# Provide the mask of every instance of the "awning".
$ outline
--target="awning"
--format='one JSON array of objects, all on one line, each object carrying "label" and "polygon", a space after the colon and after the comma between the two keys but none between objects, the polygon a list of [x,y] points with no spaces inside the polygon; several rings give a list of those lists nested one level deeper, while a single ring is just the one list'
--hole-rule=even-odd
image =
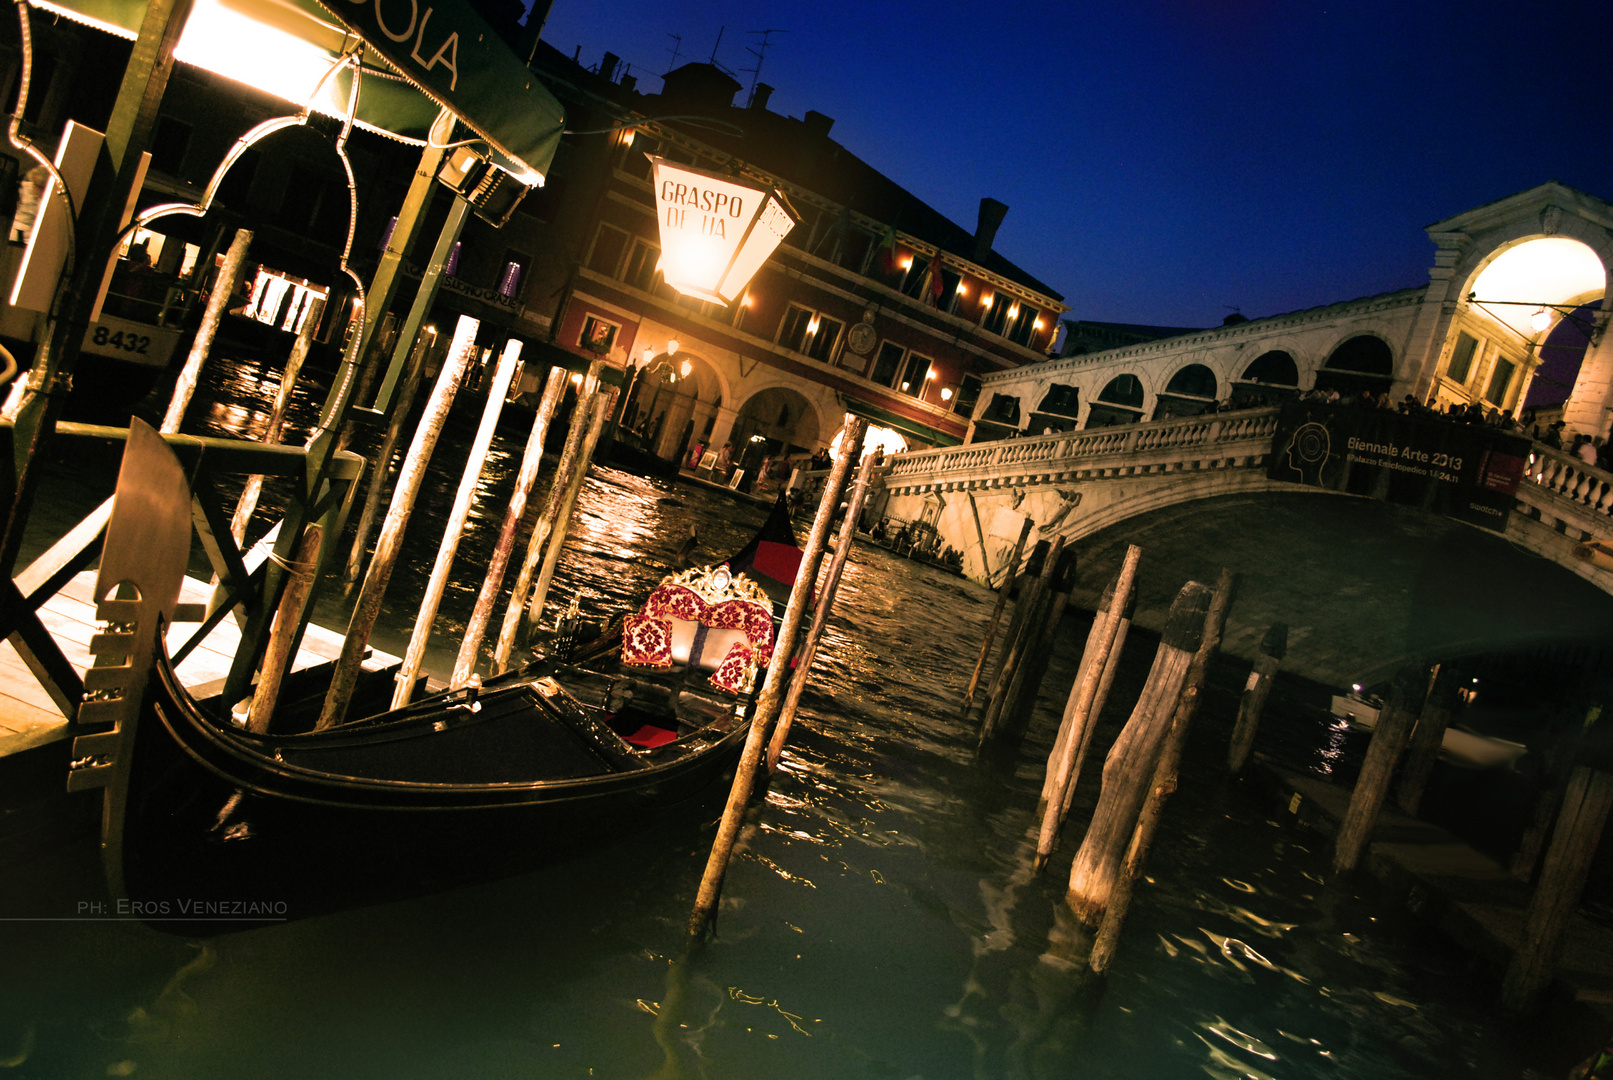
[{"label": "awning", "polygon": [[847,412],[903,433],[916,436],[939,447],[944,447],[960,445],[962,440],[955,436],[920,422],[860,401],[850,401],[845,406]]},{"label": "awning", "polygon": [[[541,183],[553,159],[565,121],[561,105],[465,0],[370,0],[329,0],[328,6],[312,0],[196,0],[175,57],[302,104],[334,60],[361,38],[367,47],[356,121],[368,129],[423,144],[440,107],[445,107],[496,150],[495,162],[527,184]],[[36,6],[132,40],[137,36],[146,8],[145,0],[30,0]],[[311,105],[320,112],[344,116],[353,73],[344,70]]]}]

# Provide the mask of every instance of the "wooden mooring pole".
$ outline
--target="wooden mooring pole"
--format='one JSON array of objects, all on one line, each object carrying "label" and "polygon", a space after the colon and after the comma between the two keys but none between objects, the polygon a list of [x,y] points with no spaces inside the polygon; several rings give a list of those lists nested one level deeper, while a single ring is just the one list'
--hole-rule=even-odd
[{"label": "wooden mooring pole", "polygon": [[432,327],[422,330],[409,357],[401,388],[391,413],[383,439],[369,471],[364,503],[344,571],[344,581],[350,591],[361,575],[369,536],[391,471],[391,462],[403,428],[410,413],[421,382],[426,359],[436,340],[436,332]]},{"label": "wooden mooring pole", "polygon": [[519,361],[522,343],[513,337],[506,344],[499,357],[478,428],[474,436],[445,526],[430,576],[421,600],[407,648],[395,680],[391,707],[396,710],[408,704],[428,645],[438,610],[504,404]]},{"label": "wooden mooring pole", "polygon": [[794,674],[768,746],[767,767],[770,774],[776,772],[799,702],[809,678],[819,643],[835,598],[844,567],[854,544],[858,521],[874,472],[880,466],[881,452],[876,448],[864,458],[848,501],[845,516],[834,553],[819,593],[812,620],[798,652]]},{"label": "wooden mooring pole", "polygon": [[1139,817],[1133,842],[1127,856],[1126,873],[1132,880],[1140,876],[1160,820],[1165,800],[1176,791],[1180,761],[1189,729],[1201,703],[1209,666],[1217,654],[1236,586],[1236,574],[1223,567],[1205,617],[1201,642],[1195,653],[1171,721],[1171,726],[1162,749],[1148,796]]},{"label": "wooden mooring pole", "polygon": [[495,644],[492,669],[496,673],[507,670],[525,611],[533,580],[558,516],[569,480],[574,470],[586,436],[592,398],[598,388],[597,361],[579,384],[565,444],[550,485],[544,508],[529,538]]},{"label": "wooden mooring pole", "polygon": [[429,463],[467,365],[473,353],[478,321],[462,315],[450,348],[406,456],[368,568],[359,592],[316,729],[323,730],[341,723],[348,710],[370,634],[379,615],[386,588],[401,551],[401,542]]},{"label": "wooden mooring pole", "polygon": [[1106,677],[1110,680],[1129,625],[1136,573],[1143,549],[1130,545],[1121,567],[1106,593],[1092,624],[1080,668],[1070,692],[1053,750],[1050,754],[1039,809],[1042,816],[1034,867],[1038,872],[1046,865],[1068,806],[1107,688]]},{"label": "wooden mooring pole", "polygon": [[1002,648],[993,664],[990,678],[985,681],[987,706],[998,690],[1014,644],[1019,638],[1030,608],[1034,605],[1036,586],[1040,579],[1051,544],[1044,540],[1035,543],[1018,576],[1019,594],[1002,641]]},{"label": "wooden mooring pole", "polygon": [[1107,907],[1128,849],[1194,655],[1201,641],[1212,592],[1200,583],[1188,582],[1174,599],[1148,679],[1126,725],[1112,747],[1104,765],[1102,790],[1090,825],[1072,865],[1066,901],[1078,921],[1087,926],[1098,926]]},{"label": "wooden mooring pole", "polygon": [[513,551],[516,537],[525,514],[529,496],[541,464],[544,443],[553,414],[563,394],[569,373],[563,367],[550,370],[544,392],[534,417],[513,491],[510,496],[503,522],[457,656],[450,686],[456,689],[464,687],[475,670],[478,654]]},{"label": "wooden mooring pole", "polygon": [[820,504],[810,530],[763,685],[758,696],[741,758],[687,926],[690,939],[702,939],[713,921],[726,871],[767,741],[768,731],[777,713],[789,675],[793,645],[814,586],[832,519],[849,476],[852,448],[862,447],[868,421],[846,414],[841,456],[831,464]]},{"label": "wooden mooring pole", "polygon": [[1003,568],[1004,575],[993,610],[985,631],[980,652],[963,699],[963,705],[966,712],[972,705],[982,672],[988,658],[1002,614],[1011,595],[1016,581],[1019,560],[1034,524],[1034,519],[1026,516],[1012,554]]},{"label": "wooden mooring pole", "polygon": [[1333,866],[1335,874],[1354,871],[1367,847],[1393,773],[1427,693],[1427,667],[1414,663],[1403,667],[1396,673],[1387,703],[1380,712],[1350,803],[1336,839]]},{"label": "wooden mooring pole", "polygon": [[189,354],[177,380],[160,429],[164,433],[178,432],[186,410],[194,394],[202,368],[211,350],[218,326],[243,276],[247,254],[253,238],[252,230],[238,228],[217,275]]},{"label": "wooden mooring pole", "polygon": [[1287,623],[1277,622],[1269,626],[1259,646],[1259,651],[1243,693],[1229,747],[1228,768],[1233,775],[1239,774],[1247,761],[1257,734],[1264,706],[1273,686],[1275,676],[1286,653]]},{"label": "wooden mooring pole", "polygon": [[[322,316],[325,302],[323,298],[310,299],[308,309],[287,360],[272,409],[268,425],[258,441],[268,445],[281,444],[285,418],[296,383],[311,346],[313,337]],[[260,497],[264,477],[259,473],[248,478],[232,518],[231,531],[238,546],[243,542],[247,529]]]},{"label": "wooden mooring pole", "polygon": [[1024,600],[1024,616],[1019,622],[1018,632],[1005,654],[1004,666],[995,679],[981,728],[978,745],[982,748],[999,737],[1008,703],[1023,677],[1027,655],[1037,646],[1050,596],[1050,588],[1064,546],[1064,536],[1056,536],[1042,560],[1041,571]]},{"label": "wooden mooring pole", "polygon": [[1418,814],[1421,801],[1441,750],[1444,735],[1457,704],[1460,686],[1459,671],[1449,662],[1437,666],[1432,683],[1411,736],[1408,752],[1396,794],[1397,806],[1410,817]]},{"label": "wooden mooring pole", "polygon": [[992,739],[1004,751],[1017,750],[1024,738],[1035,707],[1036,699],[1046,674],[1075,579],[1076,559],[1074,551],[1066,547],[1060,551],[1043,600],[1044,613],[1037,626],[1031,629],[1025,653],[1010,682]]},{"label": "wooden mooring pole", "polygon": [[261,735],[269,731],[282,683],[293,658],[296,632],[299,627],[302,611],[313,586],[323,534],[322,527],[316,522],[306,526],[275,616],[263,662],[248,706],[247,725],[250,731]]},{"label": "wooden mooring pole", "polygon": [[541,624],[544,605],[569,531],[569,523],[592,461],[593,454],[608,414],[609,401],[605,393],[596,393],[591,401],[588,425],[575,468],[564,493],[559,513],[548,539],[548,546],[526,610],[529,627]]},{"label": "wooden mooring pole", "polygon": [[1549,984],[1570,923],[1580,904],[1591,867],[1613,800],[1613,773],[1582,765],[1574,767],[1552,837],[1526,916],[1524,936],[1508,968],[1502,987],[1501,1005],[1509,1011],[1519,1013],[1531,1011]]}]

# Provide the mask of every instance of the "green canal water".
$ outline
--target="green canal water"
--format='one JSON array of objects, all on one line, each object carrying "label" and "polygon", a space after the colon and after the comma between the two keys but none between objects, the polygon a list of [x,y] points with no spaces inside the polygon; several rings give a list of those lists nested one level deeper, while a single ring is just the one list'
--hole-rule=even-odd
[{"label": "green canal water", "polygon": [[[91,849],[69,845],[0,871],[0,913],[56,905],[60,921],[0,922],[0,1077],[303,1078],[891,1078],[1518,1078],[1539,1061],[1570,1062],[1590,1047],[1554,1047],[1489,1011],[1489,985],[1363,880],[1330,881],[1325,840],[1301,830],[1277,797],[1222,775],[1226,740],[1245,666],[1225,664],[1213,683],[1113,969],[1104,983],[1083,975],[1086,940],[1059,917],[1067,869],[1096,795],[1096,768],[1089,766],[1054,864],[1040,877],[1030,872],[1035,806],[1055,714],[1071,681],[1088,620],[1072,612],[1062,630],[1029,739],[1011,762],[980,763],[957,705],[994,596],[964,580],[860,546],[849,566],[783,770],[751,820],[725,885],[715,939],[687,957],[683,934],[713,828],[651,822],[611,847],[509,880],[199,941],[166,935],[132,920],[88,917],[101,894]],[[693,524],[713,557],[736,549],[763,516],[720,495],[596,468],[587,484],[551,603],[580,595],[585,610],[624,607],[661,576]],[[475,417],[457,416],[409,537],[409,558],[394,580],[378,644],[401,652]],[[1261,746],[1296,768],[1326,773],[1360,754],[1310,691],[1291,687],[1274,694]],[[439,625],[439,662],[453,653],[518,458],[519,440],[501,436]],[[216,379],[195,417],[214,429],[251,431],[267,393],[244,365]],[[1131,643],[1097,741],[1102,752],[1138,693],[1155,645],[1140,635]]]}]

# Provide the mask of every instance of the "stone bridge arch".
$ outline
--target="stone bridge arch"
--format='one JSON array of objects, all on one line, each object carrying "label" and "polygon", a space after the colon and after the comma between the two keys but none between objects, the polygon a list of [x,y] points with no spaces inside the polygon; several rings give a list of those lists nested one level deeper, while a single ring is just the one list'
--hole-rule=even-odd
[{"label": "stone bridge arch", "polygon": [[740,405],[734,421],[731,438],[743,444],[758,435],[781,445],[785,452],[793,454],[814,451],[824,436],[819,410],[799,389],[785,385],[772,385],[754,392]]},{"label": "stone bridge arch", "polygon": [[[1416,390],[1421,400],[1475,401],[1504,408],[1522,401],[1537,362],[1538,346],[1548,331],[1506,316],[1513,309],[1528,317],[1536,304],[1566,306],[1602,298],[1585,354],[1563,415],[1571,430],[1604,435],[1613,416],[1613,345],[1604,333],[1610,315],[1605,289],[1613,259],[1613,204],[1555,182],[1551,182],[1431,225],[1426,230],[1439,249],[1415,343],[1424,359]],[[1556,280],[1549,269],[1534,279],[1544,296],[1488,295],[1486,274],[1532,252],[1546,252],[1555,244],[1559,252],[1586,250],[1600,269],[1601,283]],[[1528,274],[1510,275],[1494,292],[1528,288]]]}]

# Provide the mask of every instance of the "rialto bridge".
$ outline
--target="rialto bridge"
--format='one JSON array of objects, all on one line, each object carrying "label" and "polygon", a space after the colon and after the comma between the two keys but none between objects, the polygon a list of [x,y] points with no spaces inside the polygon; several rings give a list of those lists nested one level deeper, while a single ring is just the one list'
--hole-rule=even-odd
[{"label": "rialto bridge", "polygon": [[[1524,399],[1542,344],[1560,330],[1580,332],[1585,354],[1563,414],[1569,430],[1605,436],[1613,413],[1613,343],[1602,333],[1610,313],[1600,306],[1613,256],[1613,205],[1553,182],[1428,227],[1438,250],[1428,286],[1009,371],[987,379],[968,445],[897,455],[888,469],[881,511],[895,520],[933,523],[943,545],[961,551],[966,577],[999,583],[1024,519],[1031,518],[1033,540],[1061,536],[1089,555],[1114,547],[1138,523],[1169,522],[1178,552],[1209,566],[1238,561],[1217,547],[1237,548],[1245,565],[1232,567],[1265,581],[1267,596],[1234,622],[1228,646],[1251,650],[1271,615],[1317,635],[1351,596],[1360,596],[1365,609],[1414,596],[1383,617],[1393,624],[1357,656],[1335,654],[1336,643],[1310,642],[1310,673],[1338,680],[1412,655],[1477,649],[1507,641],[1556,641],[1613,631],[1613,561],[1596,547],[1613,551],[1613,476],[1535,442],[1502,534],[1427,513],[1267,478],[1281,402],[1313,387],[1355,389],[1512,409]],[[1376,577],[1378,566],[1421,544],[1427,548],[1393,581]],[[1093,564],[1081,576],[1090,602],[1112,569]],[[1402,548],[1375,558],[1363,555],[1392,532]],[[1434,579],[1458,601],[1431,598],[1427,584]],[[1431,630],[1425,607],[1437,606],[1445,623]],[[1282,597],[1284,576],[1307,595]],[[1211,400],[1223,403],[1221,412],[1198,414]],[[1492,611],[1483,605],[1504,593],[1507,601]],[[1365,563],[1345,571],[1353,552]]]}]

